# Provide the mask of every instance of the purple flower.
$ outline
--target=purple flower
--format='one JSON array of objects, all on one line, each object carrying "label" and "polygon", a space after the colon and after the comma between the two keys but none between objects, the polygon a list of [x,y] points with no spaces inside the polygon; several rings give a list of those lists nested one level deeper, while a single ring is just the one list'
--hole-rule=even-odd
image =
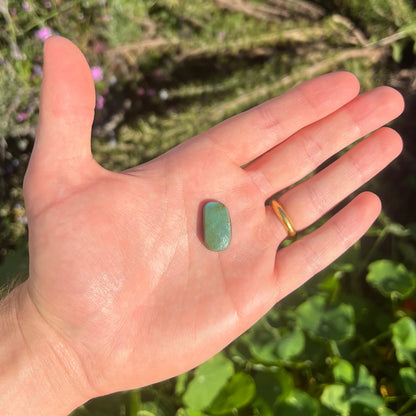
[{"label": "purple flower", "polygon": [[49,38],[52,34],[52,32],[50,28],[48,27],[43,27],[35,32],[35,36],[43,41],[44,41]]},{"label": "purple flower", "polygon": [[26,120],[28,118],[28,114],[23,112],[17,114],[17,118],[16,116],[18,122],[22,122]]},{"label": "purple flower", "polygon": [[52,5],[50,1],[44,1],[44,3],[43,3],[45,8],[49,8],[48,9],[52,7]]},{"label": "purple flower", "polygon": [[105,97],[101,95],[97,95],[96,104],[96,109],[98,109],[99,110],[103,108],[105,103]]},{"label": "purple flower", "polygon": [[103,71],[101,67],[97,66],[92,66],[91,69],[92,76],[95,82],[96,81],[102,81],[103,79]]},{"label": "purple flower", "polygon": [[24,11],[30,11],[31,9],[31,8],[28,2],[27,1],[23,1],[25,2],[22,2],[21,6]]},{"label": "purple flower", "polygon": [[42,66],[38,64],[35,64],[33,67],[33,74],[36,76],[42,76],[43,72]]},{"label": "purple flower", "polygon": [[17,9],[15,8],[11,8],[9,12],[11,16],[15,16],[17,13]]}]

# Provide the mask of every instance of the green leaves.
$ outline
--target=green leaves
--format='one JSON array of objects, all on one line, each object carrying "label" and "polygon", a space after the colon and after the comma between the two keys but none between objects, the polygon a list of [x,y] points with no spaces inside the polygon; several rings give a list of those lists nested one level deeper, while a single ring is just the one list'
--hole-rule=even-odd
[{"label": "green leaves", "polygon": [[412,365],[412,366],[416,366],[416,324],[414,320],[409,317],[404,317],[391,325],[392,331],[392,341],[394,345],[396,353],[397,360],[401,363],[408,363]]},{"label": "green leaves", "polygon": [[294,382],[292,377],[288,372],[281,368],[279,370],[274,372],[270,371],[258,372],[254,377],[256,388],[256,397],[254,401],[253,406],[261,416],[275,416],[276,407],[279,401],[284,401],[290,397],[294,389]]},{"label": "green leaves", "polygon": [[350,404],[345,397],[346,391],[346,385],[330,385],[325,387],[321,396],[321,400],[322,404],[344,416],[348,416],[350,411]]},{"label": "green leaves", "polygon": [[319,406],[319,402],[301,390],[295,389],[291,394],[282,401],[278,402],[275,408],[275,415],[294,416],[303,415],[314,416],[318,416]]},{"label": "green leaves", "polygon": [[349,385],[353,384],[355,375],[355,372],[353,367],[351,363],[345,360],[340,359],[338,362],[333,368],[333,372],[334,378],[336,382],[340,382]]},{"label": "green leaves", "polygon": [[410,396],[416,398],[416,372],[414,368],[410,367],[403,367],[405,368],[401,368],[399,372],[400,376],[405,392]]},{"label": "green leaves", "polygon": [[232,362],[225,358],[222,354],[219,354],[214,357],[203,364],[195,370],[195,375],[193,379],[189,384],[187,389],[183,397],[183,401],[186,406],[195,410],[203,410],[209,406],[234,373],[234,368]]},{"label": "green leaves", "polygon": [[354,322],[354,310],[351,305],[344,304],[332,305],[328,304],[324,296],[317,295],[310,298],[298,307],[296,311],[296,316],[299,326],[307,332],[313,337],[320,338],[326,340],[333,340],[340,341],[352,337],[355,331]]},{"label": "green leaves", "polygon": [[255,383],[252,377],[248,374],[242,372],[234,373],[234,368],[233,363],[221,354],[219,354],[210,360],[198,367],[183,396],[183,402],[187,407],[185,415],[194,416],[202,414],[206,411],[211,415],[225,415],[236,409],[242,408],[252,401],[256,393]]},{"label": "green leaves", "polygon": [[276,328],[269,326],[259,326],[253,330],[244,338],[253,357],[263,363],[276,363],[282,361],[290,361],[303,352],[305,345],[305,337],[303,332],[297,325],[293,328]]},{"label": "green leaves", "polygon": [[303,331],[297,327],[292,331],[288,331],[285,335],[283,335],[277,343],[277,355],[284,360],[289,360],[295,357],[300,354],[303,350],[305,346],[305,339]]},{"label": "green leaves", "polygon": [[334,379],[337,383],[325,387],[321,396],[321,401],[325,406],[343,416],[349,416],[357,413],[352,413],[352,409],[357,405],[364,408],[371,409],[378,413],[385,409],[384,401],[380,396],[376,394],[376,382],[375,377],[371,375],[366,367],[360,364],[355,370],[350,362],[340,359],[333,368]]},{"label": "green leaves", "polygon": [[223,415],[231,412],[235,409],[241,408],[251,402],[255,395],[256,389],[254,381],[252,377],[245,373],[241,372],[234,375],[228,383],[224,387],[211,404],[208,409],[208,413],[215,415]]},{"label": "green leaves", "polygon": [[379,260],[369,264],[369,272],[366,278],[367,282],[377,290],[384,296],[389,297],[392,299],[405,299],[412,293],[416,286],[416,279],[414,273],[409,272],[404,265],[396,263],[390,260]]}]

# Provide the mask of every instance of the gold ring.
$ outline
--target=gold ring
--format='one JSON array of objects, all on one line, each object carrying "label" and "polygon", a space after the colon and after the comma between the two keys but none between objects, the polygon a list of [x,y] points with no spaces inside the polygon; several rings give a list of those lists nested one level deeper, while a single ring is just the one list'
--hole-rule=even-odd
[{"label": "gold ring", "polygon": [[290,218],[286,212],[281,204],[275,200],[271,200],[270,204],[274,212],[282,224],[290,238],[295,238],[297,234],[297,233]]}]

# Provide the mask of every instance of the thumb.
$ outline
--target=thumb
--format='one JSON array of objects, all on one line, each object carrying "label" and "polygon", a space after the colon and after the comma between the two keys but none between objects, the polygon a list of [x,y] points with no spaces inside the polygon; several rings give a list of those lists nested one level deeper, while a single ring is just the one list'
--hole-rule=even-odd
[{"label": "thumb", "polygon": [[86,164],[91,164],[93,160],[91,153],[91,128],[94,116],[95,96],[94,84],[89,66],[85,58],[78,48],[70,41],[61,37],[51,37],[44,44],[44,68],[40,99],[39,123],[34,146],[25,180],[25,188],[29,187],[27,182],[33,182],[39,193],[39,186],[69,179],[71,183],[78,182],[77,177],[81,179],[81,172],[85,172]]}]

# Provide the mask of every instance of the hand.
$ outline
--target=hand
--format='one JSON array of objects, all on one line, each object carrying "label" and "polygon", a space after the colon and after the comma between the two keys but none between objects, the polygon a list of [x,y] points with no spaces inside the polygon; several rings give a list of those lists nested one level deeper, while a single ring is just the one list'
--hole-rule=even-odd
[{"label": "hand", "polygon": [[[379,214],[380,202],[374,194],[364,192],[318,229],[285,248],[276,250],[287,235],[281,223],[265,202],[269,197],[302,179],[335,153],[398,116],[403,108],[402,97],[394,90],[385,86],[358,96],[359,84],[354,76],[344,72],[328,74],[307,82],[283,95],[224,122],[150,162],[120,173],[109,172],[95,163],[90,150],[90,136],[95,104],[94,87],[87,63],[77,48],[64,38],[50,38],[45,45],[45,64],[40,107],[40,120],[35,146],[25,180],[24,190],[29,226],[30,278],[20,286],[17,307],[32,311],[31,316],[42,330],[68,384],[81,391],[78,404],[94,396],[150,384],[189,370],[219,351],[253,324],[276,303],[334,260],[363,235]],[[382,128],[361,142],[324,170],[284,194],[280,199],[298,231],[308,227],[383,168],[401,152],[401,139],[392,129]],[[225,251],[211,252],[203,245],[200,226],[201,204],[208,199],[220,200],[229,210],[232,223],[232,242]]]}]

